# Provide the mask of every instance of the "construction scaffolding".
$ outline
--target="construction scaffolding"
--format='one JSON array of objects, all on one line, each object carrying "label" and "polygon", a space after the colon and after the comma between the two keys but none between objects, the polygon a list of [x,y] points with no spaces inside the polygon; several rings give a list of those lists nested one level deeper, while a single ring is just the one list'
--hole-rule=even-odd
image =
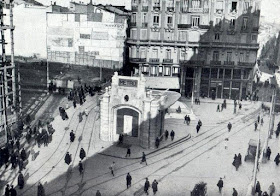
[{"label": "construction scaffolding", "polygon": [[[0,1],[0,53],[1,58],[0,60],[0,147],[6,144],[9,136],[13,137],[18,127],[18,121],[21,110],[20,90],[18,78],[19,75],[14,62],[14,44],[13,33],[14,29],[13,22],[13,0]],[[4,36],[10,36],[9,44],[6,40]],[[6,48],[10,48],[8,53]],[[7,13],[3,12],[8,9]]]}]

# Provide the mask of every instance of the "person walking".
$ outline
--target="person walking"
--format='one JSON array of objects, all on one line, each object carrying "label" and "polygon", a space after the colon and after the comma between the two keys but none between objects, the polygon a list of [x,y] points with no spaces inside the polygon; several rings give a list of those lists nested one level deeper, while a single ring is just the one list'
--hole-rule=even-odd
[{"label": "person walking", "polygon": [[200,127],[198,123],[196,127],[197,133],[199,133]]},{"label": "person walking", "polygon": [[143,164],[141,163],[145,162],[147,166],[146,156],[144,152],[142,154],[142,158],[140,164]]},{"label": "person walking", "polygon": [[127,148],[127,152],[125,156],[126,157],[130,157],[131,153],[131,151],[130,147]]},{"label": "person walking", "polygon": [[169,133],[167,129],[165,132],[165,140],[167,140],[169,135]]},{"label": "person walking", "polygon": [[11,185],[10,194],[10,196],[17,196],[17,193],[16,188],[15,190],[13,185]]},{"label": "person walking", "polygon": [[129,172],[126,177],[127,190],[130,186],[131,188],[131,184],[132,178]]},{"label": "person walking", "polygon": [[255,132],[257,130],[258,124],[259,123],[255,122]]},{"label": "person walking", "polygon": [[31,154],[31,160],[34,161],[35,159],[35,151],[33,147],[30,152]]},{"label": "person walking", "polygon": [[155,195],[158,190],[158,182],[155,180],[157,179],[155,179],[152,184],[152,187],[154,195]]},{"label": "person walking", "polygon": [[74,142],[75,138],[75,134],[74,134],[73,130],[71,130],[70,135],[70,141],[73,142]]},{"label": "person walking", "polygon": [[24,186],[24,177],[22,173],[20,172],[19,171],[18,181],[18,185],[21,190]]},{"label": "person walking", "polygon": [[82,147],[80,150],[80,155],[79,155],[81,160],[82,160],[86,157],[86,153],[84,149]]},{"label": "person walking", "polygon": [[4,195],[7,196],[11,195],[10,194],[10,188],[8,183],[6,186]]},{"label": "person walking", "polygon": [[101,194],[99,190],[97,190],[96,195],[97,196],[101,196]]},{"label": "person walking", "polygon": [[238,196],[238,193],[235,188],[233,188],[233,192],[232,196]]},{"label": "person walking", "polygon": [[25,161],[27,156],[26,153],[25,149],[23,148],[20,155],[22,160]]},{"label": "person walking", "polygon": [[187,123],[188,120],[187,115],[185,115],[184,120],[184,124]]},{"label": "person walking", "polygon": [[111,171],[111,173],[114,177],[115,164],[115,162],[113,162],[109,168]]},{"label": "person walking", "polygon": [[240,153],[239,152],[237,159],[238,158],[239,163],[241,166],[242,162],[242,157]]},{"label": "person walking", "polygon": [[275,158],[274,161],[278,167],[280,160],[280,154],[278,153]]},{"label": "person walking", "polygon": [[149,183],[148,179],[147,177],[144,185],[144,191],[148,196],[149,194],[149,192],[148,192],[150,185],[150,181]]},{"label": "person walking", "polygon": [[160,140],[159,137],[157,137],[155,143],[156,148],[158,148],[160,144]]},{"label": "person walking", "polygon": [[227,126],[228,130],[228,132],[230,132],[232,128],[232,125],[230,121]]},{"label": "person walking", "polygon": [[45,196],[45,190],[42,184],[41,183],[41,182],[38,183],[37,192],[37,196]]},{"label": "person walking", "polygon": [[261,187],[259,182],[258,180],[256,184],[256,188],[255,192],[259,194],[261,194]]},{"label": "person walking", "polygon": [[175,132],[172,130],[170,134],[171,138],[171,141],[173,141],[175,136]]},{"label": "person walking", "polygon": [[223,185],[223,181],[221,177],[219,181],[218,181],[217,185],[219,189],[219,193],[223,192],[222,191]]},{"label": "person walking", "polygon": [[198,124],[201,128],[202,125],[202,122],[199,118]]},{"label": "person walking", "polygon": [[72,160],[71,161],[71,156],[68,151],[65,156],[65,162],[68,166],[70,164]]},{"label": "person walking", "polygon": [[270,146],[269,148],[268,146],[266,153],[267,160],[270,160],[271,152]]},{"label": "person walking", "polygon": [[79,169],[80,175],[83,174],[84,169],[83,166],[82,162],[80,160],[79,162]]},{"label": "person walking", "polygon": [[270,184],[268,191],[269,189],[269,196],[273,196],[273,195],[275,192],[275,186],[273,182],[272,182],[271,186]]},{"label": "person walking", "polygon": [[216,112],[220,112],[220,105],[218,103]]}]

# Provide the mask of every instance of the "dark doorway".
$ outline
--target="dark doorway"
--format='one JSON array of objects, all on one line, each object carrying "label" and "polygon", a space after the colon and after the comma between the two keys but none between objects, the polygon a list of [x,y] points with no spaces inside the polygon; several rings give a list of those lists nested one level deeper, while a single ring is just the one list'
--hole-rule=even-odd
[{"label": "dark doorway", "polygon": [[138,132],[139,124],[138,126],[139,118],[139,113],[136,111],[132,109],[128,108],[117,109],[117,119],[116,128],[117,134],[127,134],[134,137],[138,137]]}]

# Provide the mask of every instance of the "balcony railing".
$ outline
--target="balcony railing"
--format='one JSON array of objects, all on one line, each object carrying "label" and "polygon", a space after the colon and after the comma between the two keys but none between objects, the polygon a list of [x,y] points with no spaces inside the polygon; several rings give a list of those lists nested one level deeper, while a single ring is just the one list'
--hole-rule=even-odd
[{"label": "balcony railing", "polygon": [[159,62],[159,58],[150,58],[149,61],[150,62],[158,63]]},{"label": "balcony railing", "polygon": [[131,8],[132,12],[137,12],[138,10],[138,6],[132,6]]},{"label": "balcony railing", "polygon": [[221,65],[221,61],[210,61],[210,64],[213,65]]},{"label": "balcony railing", "polygon": [[203,12],[203,8],[189,8],[189,12],[192,12],[199,13]]},{"label": "balcony railing", "polygon": [[130,58],[130,62],[146,62],[146,58]]},{"label": "balcony railing", "polygon": [[180,63],[183,64],[198,65],[204,65],[204,61],[200,61],[190,60],[179,60]]},{"label": "balcony railing", "polygon": [[148,6],[142,6],[142,11],[144,12],[148,12]]},{"label": "balcony railing", "polygon": [[163,59],[163,63],[173,63],[173,59]]},{"label": "balcony railing", "polygon": [[240,66],[253,67],[255,66],[255,63],[243,62],[239,62],[238,65]]},{"label": "balcony railing", "polygon": [[224,65],[234,65],[234,61],[224,61]]},{"label": "balcony railing", "polygon": [[191,24],[178,24],[178,28],[185,29],[187,28],[191,28]]},{"label": "balcony railing", "polygon": [[136,27],[136,22],[132,22],[131,21],[130,26],[135,27]]},{"label": "balcony railing", "polygon": [[145,28],[147,28],[148,24],[149,23],[142,23],[142,27]]}]

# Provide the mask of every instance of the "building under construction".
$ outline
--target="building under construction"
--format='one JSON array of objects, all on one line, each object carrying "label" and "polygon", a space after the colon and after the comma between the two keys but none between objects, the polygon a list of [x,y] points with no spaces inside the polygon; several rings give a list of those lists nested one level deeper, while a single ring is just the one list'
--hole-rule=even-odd
[{"label": "building under construction", "polygon": [[[1,58],[0,63],[0,147],[3,147],[6,143],[9,136],[13,136],[18,127],[18,122],[20,110],[20,90],[17,71],[14,61],[14,44],[13,33],[14,29],[13,20],[13,0],[2,0],[0,3],[0,46],[1,44],[0,53]],[[8,13],[4,12],[4,8],[8,8],[9,12]],[[8,38],[9,42],[6,41]]]}]

